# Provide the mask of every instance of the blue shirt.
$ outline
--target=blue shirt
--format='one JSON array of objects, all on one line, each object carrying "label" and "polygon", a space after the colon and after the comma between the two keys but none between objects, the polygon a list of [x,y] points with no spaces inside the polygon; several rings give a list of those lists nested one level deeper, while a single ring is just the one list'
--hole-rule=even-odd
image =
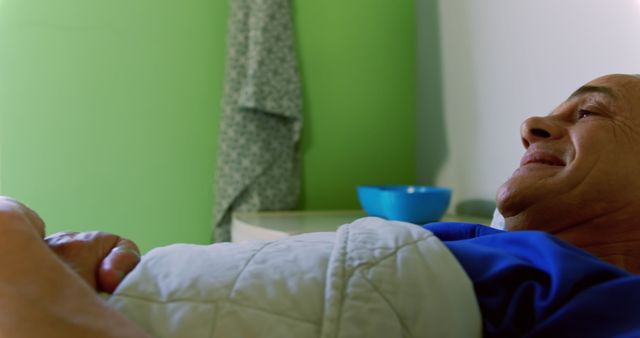
[{"label": "blue shirt", "polygon": [[440,238],[455,256],[473,282],[483,319],[484,337],[640,337],[640,276],[628,273],[550,235],[540,231],[521,231],[507,232],[475,224],[453,223],[433,223],[422,226]]}]

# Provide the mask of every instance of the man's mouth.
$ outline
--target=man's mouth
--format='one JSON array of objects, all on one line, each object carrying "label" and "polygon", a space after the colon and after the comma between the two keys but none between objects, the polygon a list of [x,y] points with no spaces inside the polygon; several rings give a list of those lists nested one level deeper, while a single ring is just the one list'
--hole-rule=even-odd
[{"label": "man's mouth", "polygon": [[560,158],[552,154],[540,151],[533,151],[535,152],[528,153],[524,155],[520,163],[520,167],[532,164],[540,164],[552,166],[566,166],[566,163]]}]

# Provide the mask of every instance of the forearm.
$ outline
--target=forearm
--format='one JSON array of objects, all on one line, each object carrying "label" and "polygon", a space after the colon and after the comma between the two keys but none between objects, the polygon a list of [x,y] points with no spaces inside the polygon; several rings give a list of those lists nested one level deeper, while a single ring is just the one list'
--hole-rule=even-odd
[{"label": "forearm", "polygon": [[147,337],[142,331],[121,315],[107,306],[88,285],[69,269],[51,252],[37,232],[14,222],[0,219],[0,337]]}]

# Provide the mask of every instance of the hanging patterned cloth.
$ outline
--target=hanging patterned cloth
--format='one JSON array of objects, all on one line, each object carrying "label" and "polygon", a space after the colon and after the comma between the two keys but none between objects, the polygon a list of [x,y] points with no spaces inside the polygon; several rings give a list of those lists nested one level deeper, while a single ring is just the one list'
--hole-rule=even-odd
[{"label": "hanging patterned cloth", "polygon": [[289,0],[231,0],[223,105],[220,121],[216,178],[215,183],[214,232],[216,241],[230,241],[230,230],[231,214],[235,211],[283,210],[297,207],[300,188],[300,159],[298,148],[302,126],[301,105],[301,89],[294,43]]}]

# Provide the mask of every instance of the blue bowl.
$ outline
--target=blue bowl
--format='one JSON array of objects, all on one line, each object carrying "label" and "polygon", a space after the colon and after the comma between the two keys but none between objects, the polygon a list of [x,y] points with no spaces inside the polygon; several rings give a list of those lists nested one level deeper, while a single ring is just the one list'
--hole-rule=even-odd
[{"label": "blue bowl", "polygon": [[391,185],[384,185],[380,186],[357,186],[359,200],[362,207],[369,216],[375,216],[385,218],[389,220],[395,220],[419,224],[438,221],[445,213],[449,205],[452,191],[448,188],[421,186]]}]

